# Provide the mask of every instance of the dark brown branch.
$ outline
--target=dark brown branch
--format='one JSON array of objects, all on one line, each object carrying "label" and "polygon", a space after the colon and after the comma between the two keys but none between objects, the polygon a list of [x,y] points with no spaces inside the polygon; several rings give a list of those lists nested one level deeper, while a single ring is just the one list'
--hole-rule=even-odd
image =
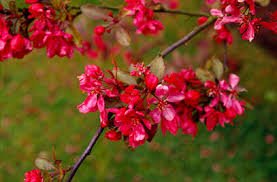
[{"label": "dark brown branch", "polygon": [[214,23],[215,19],[213,18],[209,20],[205,23],[195,28],[188,34],[181,39],[176,42],[164,50],[160,53],[160,56],[164,58],[165,57],[173,51],[182,45],[186,43],[194,37],[199,33],[204,30],[208,27]]},{"label": "dark brown branch", "polygon": [[158,10],[154,10],[154,12],[160,13],[173,14],[180,15],[184,15],[194,17],[200,17],[202,16],[209,17],[209,14],[203,13],[199,12],[201,13],[191,12],[190,12],[179,10],[172,10],[160,9]]},{"label": "dark brown branch", "polygon": [[102,134],[104,129],[101,127],[99,127],[99,128],[94,135],[91,140],[85,151],[84,151],[82,155],[74,165],[69,176],[67,180],[67,182],[71,182],[77,171],[83,162],[86,158],[88,156],[91,154],[92,149],[99,138],[101,134]]},{"label": "dark brown branch", "polygon": [[[153,10],[154,12],[159,13],[171,14],[180,15],[184,15],[194,17],[199,17],[203,16],[208,17],[211,15],[205,13],[189,12],[181,10],[174,10],[160,9],[156,9],[158,10]],[[102,6],[95,6],[102,9],[104,9],[114,11],[120,11],[121,9],[116,7]],[[77,7],[69,7],[72,9],[78,10],[81,8]]]}]

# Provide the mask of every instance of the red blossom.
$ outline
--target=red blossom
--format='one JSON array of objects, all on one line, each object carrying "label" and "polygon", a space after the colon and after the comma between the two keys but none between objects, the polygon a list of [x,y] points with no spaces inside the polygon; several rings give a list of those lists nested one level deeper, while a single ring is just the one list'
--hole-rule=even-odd
[{"label": "red blossom", "polygon": [[155,35],[164,28],[162,24],[158,20],[154,20],[154,11],[146,7],[146,2],[143,0],[125,0],[126,4],[126,5],[124,8],[129,16],[133,16],[134,18],[133,24],[137,27],[137,33],[142,34],[148,35],[149,34]]},{"label": "red blossom", "polygon": [[150,73],[146,75],[145,78],[145,84],[147,88],[151,91],[155,89],[158,84],[159,80],[158,79],[154,74]]},{"label": "red blossom", "polygon": [[124,136],[128,137],[128,142],[131,147],[134,148],[138,146],[143,144],[148,139],[148,135],[146,129],[146,128],[151,129],[151,125],[150,121],[146,119],[144,113],[137,111],[133,109],[120,108],[116,113],[114,123],[115,125]]},{"label": "red blossom", "polygon": [[25,3],[30,4],[36,3],[40,0],[25,0]]},{"label": "red blossom", "polygon": [[109,130],[111,131],[106,132],[105,137],[110,140],[112,141],[116,141],[120,140],[122,136],[121,133],[114,130]]},{"label": "red blossom", "polygon": [[197,24],[200,25],[204,24],[208,19],[208,17],[202,16],[203,17],[199,17],[197,20]]},{"label": "red blossom", "polygon": [[263,27],[272,31],[276,34],[277,34],[277,9],[276,11],[272,13],[270,17],[270,21],[262,21],[261,24]]},{"label": "red blossom", "polygon": [[102,82],[104,82],[109,83],[104,80],[104,75],[102,71],[98,66],[93,65],[89,65],[85,67],[85,73],[78,77],[80,82],[80,89],[86,92],[87,92],[87,97],[84,101],[84,102],[78,105],[77,107],[80,112],[86,114],[86,113],[99,111],[100,112],[100,116],[101,126],[105,128],[108,124],[108,118],[107,116],[108,114],[105,107],[105,102],[104,98],[105,96],[109,97],[114,95],[113,94],[117,92],[104,87]]},{"label": "red blossom", "polygon": [[133,69],[130,73],[131,76],[134,76],[139,77],[143,75],[148,73],[149,71],[150,70],[146,68],[144,64],[145,63],[136,63],[138,64],[134,64],[132,65]]},{"label": "red blossom", "polygon": [[22,58],[27,54],[32,51],[32,45],[30,41],[30,40],[27,39],[22,36],[23,35],[18,34],[17,35],[13,37],[10,43],[11,51],[14,58]]},{"label": "red blossom", "polygon": [[135,86],[133,85],[128,86],[126,89],[125,89],[123,94],[121,94],[120,98],[122,102],[126,103],[127,104],[131,107],[132,107],[137,104],[141,101],[141,94],[139,90],[135,89]]},{"label": "red blossom", "polygon": [[34,3],[29,8],[30,15],[31,13],[30,18],[35,18],[34,22],[31,28],[30,27],[30,32],[32,32],[30,39],[32,41],[35,48],[39,48],[46,47],[47,55],[50,59],[56,55],[62,57],[66,56],[70,59],[73,55],[73,52],[75,48],[75,44],[73,40],[73,36],[71,34],[67,33],[61,28],[62,22],[55,19],[55,10],[51,7],[49,7],[39,3]]},{"label": "red blossom", "polygon": [[36,169],[34,170],[32,170],[25,173],[25,175],[24,182],[43,182],[43,178],[40,170]]},{"label": "red blossom", "polygon": [[229,122],[226,118],[224,114],[224,113],[221,112],[216,110],[209,106],[206,106],[205,109],[205,114],[201,117],[201,121],[204,122],[204,120],[208,131],[212,131],[215,127],[217,124],[221,124],[223,127],[225,122]]},{"label": "red blossom", "polygon": [[100,111],[100,120],[101,126],[109,128],[106,134],[106,138],[113,141],[117,141],[123,139],[128,143],[130,147],[134,148],[145,143],[145,141],[151,141],[156,132],[157,126],[160,125],[163,135],[168,131],[175,136],[180,128],[184,134],[195,137],[198,132],[198,122],[199,120],[206,125],[209,132],[219,125],[223,127],[227,124],[232,124],[236,116],[243,114],[245,105],[243,101],[239,99],[239,93],[246,90],[238,86],[239,80],[238,75],[230,74],[228,82],[224,80],[216,82],[208,81],[204,84],[196,77],[196,73],[190,69],[184,69],[179,72],[166,75],[160,82],[156,77],[145,65],[140,63],[132,66],[130,75],[136,77],[138,81],[138,85],[129,85],[123,84],[115,79],[115,75],[111,74],[111,78],[106,78],[100,67],[93,65],[88,65],[85,69],[85,73],[79,77],[80,83],[80,89],[87,93],[87,97],[83,103],[78,106],[79,112],[86,113]]},{"label": "red blossom", "polygon": [[182,130],[183,134],[193,135],[191,136],[195,137],[196,136],[198,132],[198,128],[197,123],[193,122],[192,118],[191,117],[192,114],[187,112],[187,111],[191,112],[190,110],[186,109],[184,109],[184,113],[181,117],[179,121],[180,122],[180,126]]},{"label": "red blossom", "polygon": [[214,36],[214,40],[215,39],[217,43],[227,42],[228,44],[232,44],[233,42],[233,37],[230,31],[224,26],[221,29],[217,30],[216,31],[216,35]]},{"label": "red blossom", "polygon": [[105,31],[105,27],[104,27],[100,25],[101,26],[96,26],[94,30],[94,33],[99,36],[102,36],[103,35]]}]

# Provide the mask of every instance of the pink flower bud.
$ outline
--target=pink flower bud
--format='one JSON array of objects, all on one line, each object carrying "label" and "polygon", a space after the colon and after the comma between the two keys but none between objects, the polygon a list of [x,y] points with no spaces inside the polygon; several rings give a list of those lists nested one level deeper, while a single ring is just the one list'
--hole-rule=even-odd
[{"label": "pink flower bud", "polygon": [[159,81],[158,79],[154,74],[150,73],[151,74],[147,74],[145,77],[145,83],[148,89],[152,91],[153,90],[157,87]]},{"label": "pink flower bud", "polygon": [[204,24],[208,19],[207,17],[203,16],[201,17],[199,17],[197,21],[197,24],[200,25]]},{"label": "pink flower bud", "polygon": [[105,27],[104,27],[100,25],[101,26],[96,26],[94,30],[94,33],[99,36],[102,36],[103,35],[105,31]]}]

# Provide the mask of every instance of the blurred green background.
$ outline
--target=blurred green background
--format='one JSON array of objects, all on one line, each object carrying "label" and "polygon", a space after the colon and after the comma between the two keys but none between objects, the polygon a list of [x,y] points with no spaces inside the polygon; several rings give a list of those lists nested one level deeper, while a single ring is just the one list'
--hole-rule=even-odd
[{"label": "blurred green background", "polygon": [[[277,99],[277,73],[277,60],[256,44],[242,41],[234,29],[235,43],[229,47],[229,58],[234,70],[242,79],[241,83],[248,91],[246,97],[254,107],[248,110],[243,117],[237,119],[235,125],[217,129],[209,134],[204,127],[200,128],[199,134],[195,139],[180,134],[175,137],[170,135],[162,136],[160,131],[152,142],[144,145],[133,151],[129,149],[122,142],[112,143],[101,137],[91,155],[82,165],[75,178],[75,182],[108,181],[174,181],[197,182],[220,181],[237,182],[241,181],[264,182],[272,182],[277,181],[277,147],[276,143],[277,125],[276,103]],[[33,161],[40,152],[46,152],[51,153],[53,146],[56,150],[58,158],[63,160],[64,165],[69,166],[82,152],[99,125],[98,114],[81,115],[75,107],[86,97],[79,91],[77,76],[81,74],[86,64],[97,64],[104,68],[110,67],[110,59],[103,61],[92,60],[77,54],[71,60],[55,58],[50,60],[46,56],[44,50],[38,50],[27,56],[22,60],[10,60],[0,64],[0,168],[0,181],[7,182],[23,181],[25,172],[34,168]],[[160,37],[146,37],[134,35],[131,49],[135,50],[159,39],[160,43],[142,56],[145,61],[150,61],[160,50],[187,33],[196,25],[196,19],[178,16],[168,16],[162,15],[162,20],[165,25],[165,32]],[[213,34],[208,32],[196,38],[185,47],[178,49],[179,55],[192,65],[199,66],[199,54],[204,54],[222,56],[222,47],[209,43],[203,43],[203,39],[209,42]],[[182,5],[183,10],[198,10],[202,1],[195,2],[191,0]],[[177,59],[176,52],[175,56],[167,58],[168,63]],[[122,62],[122,58],[119,56],[115,58],[118,62]],[[81,4],[80,1],[73,0],[75,4]],[[104,1],[106,6],[110,1]]]}]

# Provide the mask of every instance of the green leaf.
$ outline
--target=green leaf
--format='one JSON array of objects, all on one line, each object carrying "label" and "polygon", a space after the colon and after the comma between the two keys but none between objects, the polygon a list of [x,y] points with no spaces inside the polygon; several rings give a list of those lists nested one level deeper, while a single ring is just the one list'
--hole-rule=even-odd
[{"label": "green leaf", "polygon": [[110,20],[111,22],[112,18],[109,16],[108,16],[104,10],[99,8],[92,4],[86,4],[82,6],[81,5],[81,9],[80,7],[82,13],[86,16],[94,20]]},{"label": "green leaf", "polygon": [[211,71],[211,73],[213,73],[216,79],[217,78],[219,81],[222,77],[224,72],[224,66],[221,61],[217,58],[215,57],[211,57],[213,58],[209,59],[205,65],[205,69],[209,71]]},{"label": "green leaf", "polygon": [[209,80],[214,81],[215,79],[213,74],[207,70],[201,68],[197,68],[196,70],[196,74],[197,78],[201,80],[203,83]]},{"label": "green leaf", "polygon": [[43,170],[55,170],[56,168],[51,162],[44,158],[37,157],[39,158],[36,158],[35,162],[35,166],[40,169]]},{"label": "green leaf", "polygon": [[265,7],[269,5],[271,1],[272,0],[255,0],[255,2],[256,2],[262,6]]},{"label": "green leaf", "polygon": [[157,56],[150,64],[149,67],[150,65],[150,71],[156,76],[160,79],[164,76],[165,72],[165,65],[164,60],[161,56]]},{"label": "green leaf", "polygon": [[131,39],[128,32],[123,28],[123,27],[119,26],[114,29],[115,33],[115,35],[117,42],[123,46],[129,46],[131,41]]},{"label": "green leaf", "polygon": [[1,2],[2,6],[6,9],[9,9],[9,4],[10,0],[1,0]]},{"label": "green leaf", "polygon": [[114,70],[112,71],[114,75],[115,75],[118,80],[129,85],[136,85],[137,83],[136,79],[127,73],[124,72],[120,70]]},{"label": "green leaf", "polygon": [[219,59],[215,58],[213,58],[212,61],[212,70],[214,73],[217,79],[220,80],[222,78],[224,71],[224,67],[222,63]]}]

